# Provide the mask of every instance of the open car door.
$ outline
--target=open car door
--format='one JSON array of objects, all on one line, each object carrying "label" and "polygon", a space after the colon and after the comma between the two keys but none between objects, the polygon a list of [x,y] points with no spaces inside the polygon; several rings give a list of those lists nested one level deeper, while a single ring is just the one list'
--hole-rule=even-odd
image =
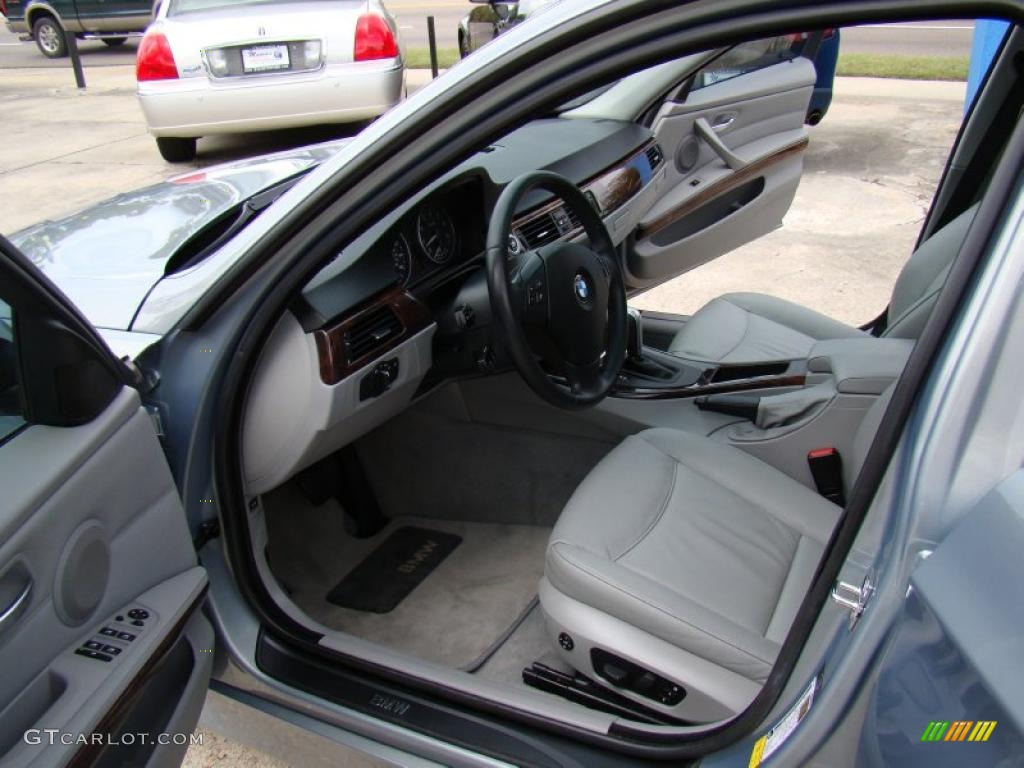
[{"label": "open car door", "polygon": [[208,583],[204,569],[198,566],[178,493],[151,421],[124,365],[113,357],[94,330],[56,287],[7,241],[0,236],[0,544],[0,750],[5,766],[178,765],[184,756],[204,700],[212,666],[213,629],[198,608]]},{"label": "open car door", "polygon": [[650,124],[667,162],[664,178],[658,181],[661,192],[653,197],[628,243],[624,268],[628,285],[633,291],[658,284],[718,257],[781,226],[799,185],[808,138],[804,124],[817,78],[813,62],[794,53],[791,37],[777,37],[743,44],[727,50],[681,84],[658,105]]}]

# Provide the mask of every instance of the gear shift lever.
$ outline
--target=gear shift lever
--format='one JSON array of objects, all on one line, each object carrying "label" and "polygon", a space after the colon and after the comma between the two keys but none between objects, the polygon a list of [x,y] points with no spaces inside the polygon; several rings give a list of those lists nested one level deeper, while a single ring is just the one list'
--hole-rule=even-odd
[{"label": "gear shift lever", "polygon": [[626,347],[627,359],[634,362],[639,362],[643,360],[643,322],[641,312],[637,309],[628,306],[627,311],[627,338]]}]

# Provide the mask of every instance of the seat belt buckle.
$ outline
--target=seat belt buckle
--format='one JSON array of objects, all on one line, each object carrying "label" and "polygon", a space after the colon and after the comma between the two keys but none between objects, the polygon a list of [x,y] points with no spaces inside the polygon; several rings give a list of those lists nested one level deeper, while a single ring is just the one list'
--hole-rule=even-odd
[{"label": "seat belt buckle", "polygon": [[812,450],[807,455],[808,465],[817,490],[820,495],[840,506],[845,506],[845,498],[843,488],[842,461],[839,452],[833,447],[825,447]]}]

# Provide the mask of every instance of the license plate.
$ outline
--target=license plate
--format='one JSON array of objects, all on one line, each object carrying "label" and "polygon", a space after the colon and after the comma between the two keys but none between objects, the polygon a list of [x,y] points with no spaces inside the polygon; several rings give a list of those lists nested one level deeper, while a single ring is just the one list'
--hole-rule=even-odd
[{"label": "license plate", "polygon": [[288,69],[290,65],[288,49],[287,45],[267,45],[257,47],[243,48],[241,52],[242,56],[243,71],[247,73],[260,72]]}]

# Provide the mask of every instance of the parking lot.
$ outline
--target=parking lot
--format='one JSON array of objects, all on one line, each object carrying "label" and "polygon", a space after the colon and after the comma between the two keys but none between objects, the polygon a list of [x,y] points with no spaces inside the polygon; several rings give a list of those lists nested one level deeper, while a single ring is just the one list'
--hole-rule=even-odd
[{"label": "parking lot", "polygon": [[[691,312],[713,297],[733,290],[765,290],[855,324],[870,320],[885,304],[896,275],[912,248],[962,115],[965,86],[961,83],[931,83],[839,78],[831,113],[813,130],[801,188],[782,229],[635,300],[639,307],[676,312]],[[114,51],[98,43],[85,43],[89,88],[78,91],[65,61],[49,62],[5,32],[0,44],[0,106],[7,136],[0,150],[0,232],[9,233],[45,218],[62,216],[123,191],[146,185],[183,170],[344,135],[355,128],[318,128],[245,137],[224,137],[201,142],[199,160],[191,166],[171,166],[161,160],[146,129],[134,95],[133,43]],[[425,3],[397,0],[390,3],[412,45],[426,44],[419,30],[428,11],[438,18],[439,46],[453,46],[455,25],[470,4],[458,1]],[[228,739],[210,734],[203,748],[192,748],[187,765],[278,765]],[[969,44],[969,26],[946,29],[923,29],[910,35],[915,44],[949,53],[949,45]],[[887,46],[885,29],[856,31],[852,45]],[[416,72],[411,84],[422,84],[429,74]],[[288,760],[284,745],[276,759]]]}]

